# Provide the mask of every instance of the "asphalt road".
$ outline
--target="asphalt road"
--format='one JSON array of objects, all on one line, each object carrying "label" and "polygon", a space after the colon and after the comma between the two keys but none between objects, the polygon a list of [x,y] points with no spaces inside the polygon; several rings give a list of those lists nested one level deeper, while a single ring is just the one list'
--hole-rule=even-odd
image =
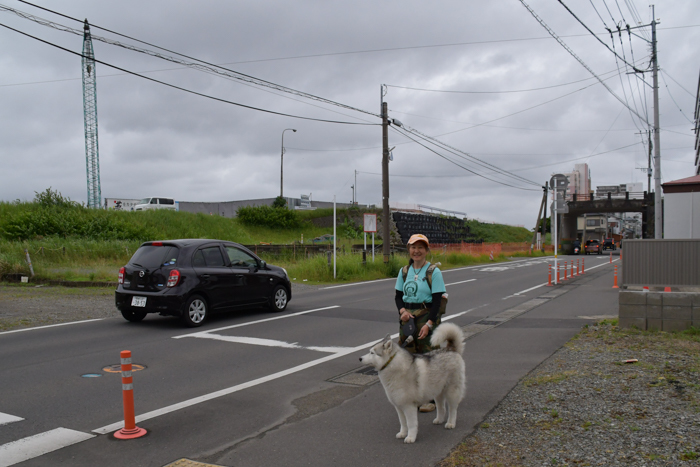
[{"label": "asphalt road", "polygon": [[[409,446],[394,438],[399,422],[376,377],[357,361],[376,340],[398,331],[392,279],[298,292],[284,313],[275,314],[257,309],[216,317],[195,330],[183,328],[178,320],[150,315],[141,324],[111,319],[0,333],[0,465],[162,466],[185,458],[224,466],[301,465],[431,465],[446,455],[523,377],[595,317],[617,315],[617,293],[612,288],[612,269],[608,255],[586,257],[586,274],[552,288],[545,286],[550,257],[444,271],[449,296],[448,317],[467,332],[465,355],[468,374],[468,393],[460,408],[455,431],[432,425],[433,414],[421,414],[417,444]],[[115,440],[111,433],[120,428],[123,418],[120,374],[110,367],[119,364],[119,351],[131,349],[134,363],[144,368],[133,372],[137,425],[149,431],[145,437],[127,441]]]}]

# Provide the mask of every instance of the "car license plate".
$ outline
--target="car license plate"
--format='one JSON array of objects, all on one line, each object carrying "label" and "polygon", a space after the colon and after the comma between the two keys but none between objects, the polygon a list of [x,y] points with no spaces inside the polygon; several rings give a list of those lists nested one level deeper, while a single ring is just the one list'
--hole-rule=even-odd
[{"label": "car license plate", "polygon": [[136,307],[145,307],[146,303],[147,297],[145,297],[133,296],[131,306]]}]

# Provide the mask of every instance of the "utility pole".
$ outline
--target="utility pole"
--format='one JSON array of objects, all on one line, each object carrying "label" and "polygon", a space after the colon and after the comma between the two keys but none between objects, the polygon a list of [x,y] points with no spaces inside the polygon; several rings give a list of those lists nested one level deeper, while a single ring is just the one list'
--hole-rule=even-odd
[{"label": "utility pole", "polygon": [[[538,213],[536,224],[534,229],[533,236],[531,243],[530,252],[532,254],[536,240],[538,228],[540,224],[541,216],[543,208],[546,204],[547,192],[545,187],[542,187],[544,192],[541,204]],[[544,241],[544,237],[542,240]]]},{"label": "utility pole", "polygon": [[388,263],[390,256],[390,220],[389,197],[389,157],[388,134],[388,113],[387,104],[383,98],[385,94],[385,88],[382,84],[380,88],[381,100],[382,132],[382,143],[383,147],[382,162],[382,205],[383,209],[382,220],[383,254],[384,263]]},{"label": "utility pole", "polygon": [[[542,248],[541,250],[543,254],[545,251],[545,241],[546,231],[547,209],[547,203],[545,203],[544,208],[544,216],[542,220],[541,234],[542,240]],[[549,196],[548,195],[548,182],[546,182],[544,187],[545,197]]]},{"label": "utility pole", "polygon": [[87,207],[92,208],[101,208],[101,191],[99,161],[97,108],[96,99],[96,77],[95,62],[90,30],[88,20],[84,20],[84,38],[82,60],[82,70],[84,113],[84,124],[87,182]]},{"label": "utility pole", "polygon": [[651,25],[652,31],[652,63],[653,85],[654,113],[654,169],[655,191],[654,203],[655,209],[655,239],[662,239],[662,214],[661,191],[660,145],[659,110],[658,81],[658,59],[657,55],[656,22],[654,6],[652,4],[652,21]]},{"label": "utility pole", "polygon": [[353,205],[357,203],[357,170],[355,170],[354,173],[355,179],[353,197]]}]

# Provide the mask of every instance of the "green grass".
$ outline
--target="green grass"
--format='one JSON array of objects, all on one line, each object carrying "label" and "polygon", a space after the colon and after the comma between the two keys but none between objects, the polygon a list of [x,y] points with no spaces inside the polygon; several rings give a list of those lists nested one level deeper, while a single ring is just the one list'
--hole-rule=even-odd
[{"label": "green grass", "polygon": [[[320,209],[312,211],[297,211],[302,226],[285,229],[246,225],[236,218],[160,210],[138,212],[91,210],[74,204],[47,190],[40,202],[0,202],[0,275],[18,273],[30,275],[24,250],[29,251],[36,280],[115,281],[118,269],[127,262],[142,242],[150,240],[166,240],[184,238],[207,238],[227,240],[247,245],[266,243],[290,245],[304,240],[304,245],[310,245],[312,239],[332,232],[332,228],[317,227],[311,220],[332,215],[333,209]],[[397,276],[399,269],[409,261],[406,256],[397,253],[386,266],[381,255],[363,265],[360,254],[338,253],[335,280],[325,254],[307,258],[301,253],[303,246],[298,246],[296,251],[291,250],[278,255],[262,253],[258,255],[270,263],[285,267],[298,282],[323,283],[371,280]],[[433,263],[440,262],[442,269],[489,263],[488,254],[477,257],[456,253],[444,254],[436,250],[427,259]],[[338,224],[338,248],[349,253],[351,245],[358,243],[357,230]],[[509,242],[508,237],[526,229],[490,224],[479,224],[487,227],[491,237]],[[358,212],[351,210],[337,210],[340,220]],[[494,260],[503,261],[506,257],[499,254]],[[526,254],[515,254],[509,256],[526,256]]]}]

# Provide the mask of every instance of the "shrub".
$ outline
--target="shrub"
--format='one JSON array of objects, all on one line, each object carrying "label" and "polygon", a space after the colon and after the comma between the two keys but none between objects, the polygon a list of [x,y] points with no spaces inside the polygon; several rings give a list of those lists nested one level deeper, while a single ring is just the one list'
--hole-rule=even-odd
[{"label": "shrub", "polygon": [[282,228],[289,229],[301,227],[301,221],[296,212],[287,209],[275,208],[268,206],[261,206],[251,207],[240,207],[237,212],[237,216],[241,223],[248,225],[261,226],[276,228]]}]

